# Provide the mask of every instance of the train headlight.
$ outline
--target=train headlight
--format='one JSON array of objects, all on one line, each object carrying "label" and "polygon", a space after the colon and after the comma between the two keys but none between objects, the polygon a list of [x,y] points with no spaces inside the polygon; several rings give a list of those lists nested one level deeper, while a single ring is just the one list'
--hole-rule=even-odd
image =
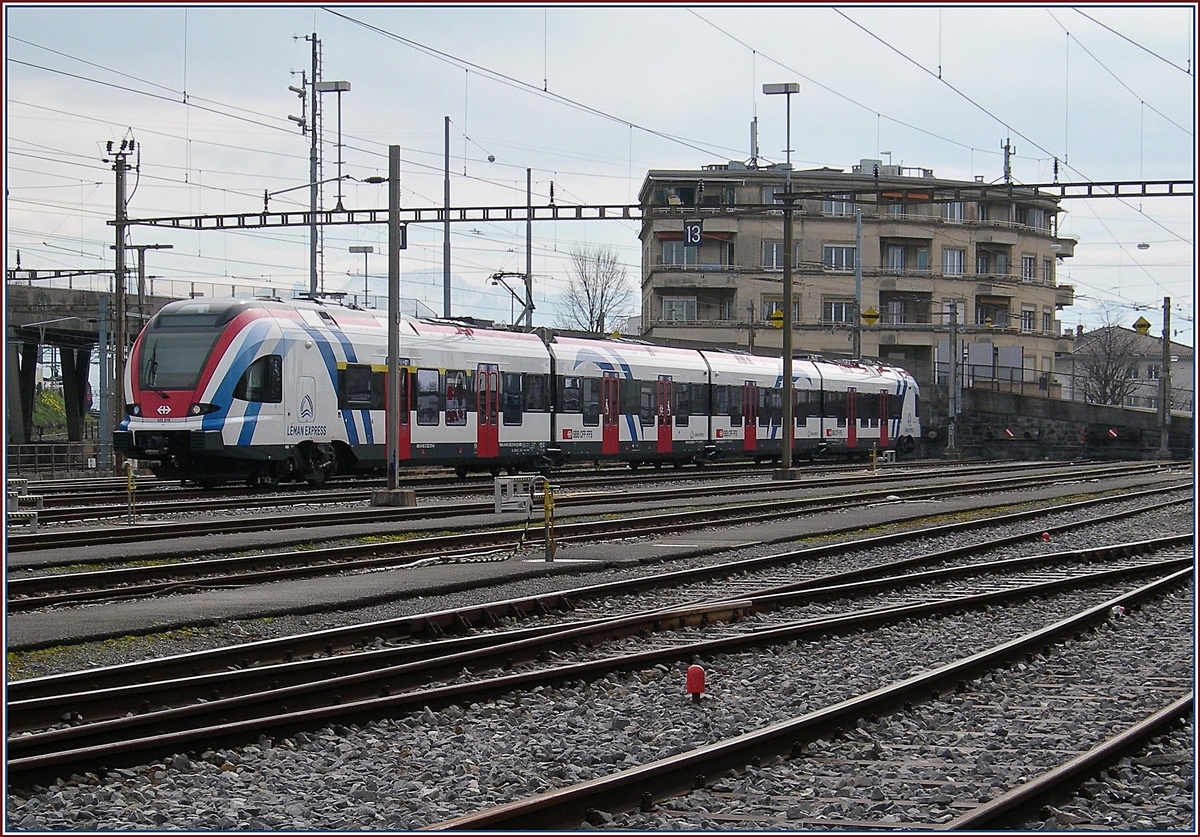
[{"label": "train headlight", "polygon": [[128,404],[125,406],[125,410],[128,415],[139,416],[142,414],[140,405],[136,404]]},{"label": "train headlight", "polygon": [[219,409],[217,405],[213,404],[199,403],[193,403],[188,410],[189,415],[196,416],[215,412]]}]

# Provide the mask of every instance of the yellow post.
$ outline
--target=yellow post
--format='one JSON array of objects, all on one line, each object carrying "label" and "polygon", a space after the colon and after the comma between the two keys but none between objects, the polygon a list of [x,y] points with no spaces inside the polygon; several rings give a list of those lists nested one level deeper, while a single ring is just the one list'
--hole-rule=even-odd
[{"label": "yellow post", "polygon": [[873,475],[877,470],[877,451],[878,447],[877,443],[873,443],[870,456],[871,460],[871,468]]},{"label": "yellow post", "polygon": [[128,523],[133,524],[135,515],[135,500],[136,482],[133,464],[131,460],[125,460],[124,467],[126,472],[127,478],[128,512]]},{"label": "yellow post", "polygon": [[545,528],[545,561],[550,562],[554,561],[555,543],[554,534],[553,513],[554,505],[551,485],[548,480],[544,480],[544,506]]}]

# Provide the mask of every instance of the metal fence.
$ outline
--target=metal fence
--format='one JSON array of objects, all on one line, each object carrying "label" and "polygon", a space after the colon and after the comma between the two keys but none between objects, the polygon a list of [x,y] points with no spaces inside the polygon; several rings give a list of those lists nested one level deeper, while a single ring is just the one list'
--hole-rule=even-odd
[{"label": "metal fence", "polygon": [[99,465],[96,442],[46,442],[35,444],[8,445],[6,466],[9,475],[34,475],[45,476],[96,473]]}]

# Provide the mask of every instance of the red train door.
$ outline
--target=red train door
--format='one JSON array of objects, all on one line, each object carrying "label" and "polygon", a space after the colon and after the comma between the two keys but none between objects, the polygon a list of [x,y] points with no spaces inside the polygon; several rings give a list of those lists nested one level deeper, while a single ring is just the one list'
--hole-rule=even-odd
[{"label": "red train door", "polygon": [[742,399],[744,423],[744,451],[755,451],[757,447],[757,416],[758,400],[757,385],[753,382],[746,382],[743,387],[742,394]]},{"label": "red train door", "polygon": [[402,462],[411,460],[411,427],[410,423],[411,385],[412,379],[408,369],[400,369],[399,374],[399,404],[397,458]]},{"label": "red train door", "polygon": [[658,428],[657,453],[671,453],[673,440],[673,397],[674,393],[673,380],[667,376],[661,376],[657,383],[657,400]]},{"label": "red train door", "polygon": [[482,459],[499,457],[499,373],[497,364],[479,364],[477,368],[477,456]]},{"label": "red train door", "polygon": [[614,374],[605,374],[601,381],[602,439],[602,455],[617,455],[619,451],[619,421],[620,417],[619,404],[619,378]]},{"label": "red train door", "polygon": [[888,394],[886,390],[881,390],[879,394],[879,404],[878,408],[879,422],[879,446],[880,450],[886,449],[889,442],[889,433]]},{"label": "red train door", "polygon": [[846,415],[847,437],[847,447],[851,449],[855,448],[857,444],[857,393],[855,389],[851,388],[846,392]]}]

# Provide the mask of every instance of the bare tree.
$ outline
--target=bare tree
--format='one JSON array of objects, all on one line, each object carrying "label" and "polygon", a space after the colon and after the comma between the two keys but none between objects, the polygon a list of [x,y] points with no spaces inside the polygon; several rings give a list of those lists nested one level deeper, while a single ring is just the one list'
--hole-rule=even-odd
[{"label": "bare tree", "polygon": [[601,334],[620,317],[628,316],[632,301],[633,291],[626,282],[625,269],[615,249],[598,245],[572,248],[569,281],[558,314],[559,327]]},{"label": "bare tree", "polygon": [[1117,325],[1110,324],[1083,335],[1081,343],[1077,342],[1075,350],[1077,384],[1088,402],[1099,404],[1121,406],[1137,387],[1136,371],[1138,356],[1136,345],[1139,335]]}]

